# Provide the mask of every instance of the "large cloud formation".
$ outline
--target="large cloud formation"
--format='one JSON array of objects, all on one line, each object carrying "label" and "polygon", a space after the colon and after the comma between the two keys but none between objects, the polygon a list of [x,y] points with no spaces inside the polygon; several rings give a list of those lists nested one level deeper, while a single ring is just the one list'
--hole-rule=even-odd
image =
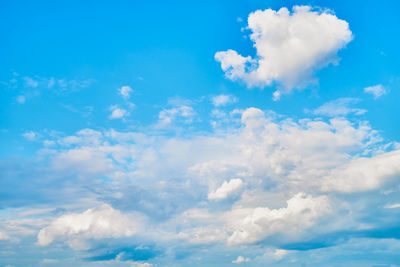
[{"label": "large cloud formation", "polygon": [[274,93],[274,98],[278,99],[282,93],[289,92],[294,87],[303,87],[313,80],[312,72],[331,63],[337,63],[337,52],[353,39],[352,33],[347,22],[338,18],[328,10],[321,10],[315,11],[309,6],[294,6],[291,14],[287,8],[282,8],[278,11],[267,9],[263,11],[259,10],[250,14],[248,18],[248,27],[252,32],[250,37],[258,54],[253,58],[249,56],[245,57],[232,50],[223,51],[215,53],[215,59],[221,63],[221,68],[225,71],[226,77],[232,80],[243,80],[248,87],[262,87],[269,86],[275,82],[281,85],[280,89]]}]

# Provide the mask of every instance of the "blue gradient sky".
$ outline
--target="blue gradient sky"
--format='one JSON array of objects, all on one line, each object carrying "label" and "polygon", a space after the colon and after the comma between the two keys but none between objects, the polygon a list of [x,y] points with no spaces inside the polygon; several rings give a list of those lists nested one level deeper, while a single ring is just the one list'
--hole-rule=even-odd
[{"label": "blue gradient sky", "polygon": [[[399,262],[400,162],[400,89],[399,48],[400,32],[397,1],[264,1],[1,1],[0,6],[0,178],[0,266],[183,266],[344,266],[388,266]],[[328,14],[348,23],[351,39],[324,54],[315,54],[307,78],[301,74],[301,66],[290,70],[290,75],[299,75],[294,86],[284,87],[289,76],[284,73],[269,84],[252,86],[245,76],[262,63],[247,21],[252,12],[285,7],[290,11],[297,5],[308,5],[316,16]],[[232,49],[244,57],[250,56],[257,62],[234,80],[216,58],[216,53]],[[273,91],[286,91],[279,100],[273,99]],[[259,38],[268,41],[275,36],[267,34]],[[315,53],[311,44],[305,51]],[[267,19],[260,24],[268,25]]]}]

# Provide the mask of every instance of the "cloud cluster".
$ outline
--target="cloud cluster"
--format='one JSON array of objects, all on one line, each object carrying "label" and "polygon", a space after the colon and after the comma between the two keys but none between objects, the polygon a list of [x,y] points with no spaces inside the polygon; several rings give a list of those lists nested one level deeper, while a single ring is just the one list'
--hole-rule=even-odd
[{"label": "cloud cluster", "polygon": [[241,80],[249,87],[261,87],[270,86],[275,82],[283,87],[274,93],[274,98],[278,100],[281,94],[289,92],[296,87],[303,87],[314,80],[312,76],[313,72],[331,63],[336,64],[338,60],[336,55],[339,50],[352,40],[352,33],[347,22],[337,18],[330,10],[314,10],[309,6],[294,6],[292,14],[285,7],[277,11],[271,9],[259,10],[250,14],[248,18],[248,27],[252,32],[250,36],[256,50],[256,57],[244,57],[232,49],[215,53],[215,59],[221,63],[221,69],[225,71],[226,77],[232,80]]},{"label": "cloud cluster", "polygon": [[63,215],[53,221],[46,227],[41,230],[38,234],[38,243],[42,246],[46,246],[53,242],[57,238],[70,238],[70,246],[76,246],[80,249],[81,240],[93,238],[96,239],[110,237],[116,238],[120,237],[131,236],[137,232],[139,228],[138,224],[134,220],[114,209],[110,206],[106,204],[98,208],[89,209],[81,213],[72,213]]},{"label": "cloud cluster", "polygon": [[370,94],[371,94],[375,97],[373,98],[376,99],[388,93],[387,92],[386,88],[383,85],[379,84],[377,85],[364,88],[364,92]]}]

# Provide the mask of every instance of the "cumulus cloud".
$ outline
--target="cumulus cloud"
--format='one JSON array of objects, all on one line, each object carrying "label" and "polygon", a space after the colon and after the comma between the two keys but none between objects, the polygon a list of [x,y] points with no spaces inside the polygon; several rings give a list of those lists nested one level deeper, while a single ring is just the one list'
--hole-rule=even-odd
[{"label": "cumulus cloud", "polygon": [[232,50],[223,51],[215,53],[215,59],[221,63],[221,69],[225,71],[226,77],[232,80],[242,80],[250,87],[262,87],[269,86],[276,82],[283,87],[274,93],[274,98],[278,100],[282,93],[290,92],[292,88],[303,87],[313,81],[312,75],[314,71],[332,63],[338,63],[337,52],[353,39],[352,33],[347,22],[338,18],[330,10],[314,10],[309,6],[294,6],[292,14],[286,7],[277,11],[270,9],[255,11],[248,16],[248,27],[252,32],[250,37],[254,44],[257,55],[253,58],[249,56],[245,57]]},{"label": "cumulus cloud", "polygon": [[216,107],[225,106],[229,104],[237,102],[237,98],[236,97],[232,95],[221,94],[213,97],[212,98],[212,104]]},{"label": "cumulus cloud", "polygon": [[[96,195],[117,209],[130,214],[133,210],[147,214],[163,240],[180,238],[191,244],[207,244],[214,243],[243,244],[259,242],[267,238],[273,243],[277,234],[285,239],[305,237],[308,233],[312,238],[321,228],[318,223],[337,209],[324,194],[335,197],[335,192],[351,192],[378,189],[388,181],[394,181],[398,171],[398,152],[386,152],[387,146],[381,147],[379,135],[365,122],[352,122],[345,118],[333,118],[323,121],[319,118],[293,119],[255,108],[249,108],[236,113],[241,115],[240,122],[237,118],[229,127],[207,134],[199,133],[184,137],[160,136],[156,133],[107,131],[101,132],[90,129],[84,129],[71,136],[45,137],[53,142],[50,157],[52,175],[64,175],[77,174],[81,187],[86,187],[89,180]],[[109,207],[89,210],[83,213],[67,214],[53,220],[48,227],[43,228],[40,243],[47,244],[56,239],[67,240],[75,248],[82,247],[85,240],[110,237],[123,238],[129,235],[106,228],[103,234],[94,235],[99,227],[95,223],[105,210],[115,209]],[[206,200],[221,200],[234,195],[238,196],[229,201],[219,202]],[[74,220],[80,225],[90,225],[83,229],[73,225]],[[149,239],[160,240],[146,231]],[[119,218],[117,213],[110,212],[110,217]],[[104,182],[102,177],[108,177],[111,182]],[[393,199],[384,203],[396,203]],[[178,104],[170,109],[183,106]],[[171,123],[176,119],[186,119],[178,116]]]},{"label": "cumulus cloud", "polygon": [[78,242],[73,242],[92,238],[95,239],[110,237],[114,238],[132,236],[138,231],[139,227],[137,223],[133,220],[119,211],[106,204],[100,207],[86,210],[82,213],[73,213],[65,214],[54,220],[46,227],[40,230],[37,237],[39,245],[44,246],[48,245],[58,238],[68,238],[72,246],[75,244],[81,244]]},{"label": "cumulus cloud", "polygon": [[377,156],[369,158],[358,158],[351,161],[349,163],[332,170],[330,174],[326,177],[324,182],[322,185],[322,189],[328,191],[353,192],[370,190],[378,188],[391,178],[400,177],[400,150],[388,152]]},{"label": "cumulus cloud", "polygon": [[377,85],[364,88],[364,92],[370,94],[372,94],[374,97],[374,99],[377,99],[382,96],[388,93],[387,92],[386,88],[383,85],[379,84]]},{"label": "cumulus cloud", "polygon": [[37,133],[36,133],[33,131],[28,131],[30,132],[26,132],[21,135],[26,139],[30,141],[32,141],[36,140],[38,136]]},{"label": "cumulus cloud", "polygon": [[109,116],[109,119],[121,119],[129,115],[129,112],[127,110],[117,107],[119,106],[114,105],[110,107],[111,113]]},{"label": "cumulus cloud", "polygon": [[208,195],[208,199],[213,200],[219,200],[224,199],[233,194],[239,191],[244,185],[243,181],[241,179],[237,178],[238,179],[231,179],[229,182],[225,181],[224,182],[221,186],[214,191],[209,193]]},{"label": "cumulus cloud", "polygon": [[351,114],[357,115],[361,115],[367,112],[366,110],[352,107],[351,106],[359,102],[359,99],[353,98],[340,98],[326,103],[322,105],[312,112],[316,115],[321,115],[331,117],[341,116],[345,116]]},{"label": "cumulus cloud", "polygon": [[287,207],[276,209],[270,209],[266,207],[248,208],[236,208],[226,214],[225,219],[227,224],[227,228],[233,232],[227,241],[231,244],[235,244],[252,243],[261,240],[266,237],[277,233],[292,234],[297,234],[314,225],[320,217],[324,215],[330,211],[329,199],[325,196],[313,197],[304,193],[298,193],[287,201]]},{"label": "cumulus cloud", "polygon": [[118,89],[119,93],[121,94],[124,99],[129,99],[130,95],[132,92],[133,91],[131,87],[129,86],[122,86],[122,87]]},{"label": "cumulus cloud", "polygon": [[250,259],[248,258],[246,258],[242,256],[237,256],[239,257],[235,260],[231,262],[237,264],[245,262],[250,262]]},{"label": "cumulus cloud", "polygon": [[182,105],[178,106],[160,111],[159,116],[158,115],[159,121],[158,126],[163,127],[163,126],[167,126],[171,124],[175,121],[179,119],[183,119],[183,122],[187,123],[191,123],[196,113],[192,107],[185,105]]}]

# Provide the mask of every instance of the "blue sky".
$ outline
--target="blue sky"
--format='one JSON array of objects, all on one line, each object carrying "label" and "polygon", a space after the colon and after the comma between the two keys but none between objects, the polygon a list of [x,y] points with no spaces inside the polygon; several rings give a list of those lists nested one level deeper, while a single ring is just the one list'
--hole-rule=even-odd
[{"label": "blue sky", "polygon": [[388,266],[399,262],[400,160],[400,108],[397,102],[400,96],[398,1],[266,1],[113,1],[1,1],[0,6],[0,62],[0,266],[11,266],[212,266]]}]

